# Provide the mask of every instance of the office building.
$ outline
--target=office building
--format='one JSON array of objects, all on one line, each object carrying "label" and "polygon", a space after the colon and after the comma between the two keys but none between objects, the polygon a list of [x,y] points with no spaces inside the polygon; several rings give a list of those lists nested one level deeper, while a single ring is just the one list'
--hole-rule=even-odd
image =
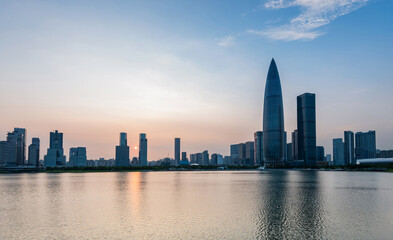
[{"label": "office building", "polygon": [[180,138],[175,138],[174,141],[174,153],[175,165],[178,166],[180,161]]},{"label": "office building", "polygon": [[292,143],[287,143],[286,159],[286,161],[293,161],[292,150]]},{"label": "office building", "polygon": [[[203,154],[201,153],[196,153],[196,163],[200,165],[203,165]],[[208,155],[207,158],[208,160]]]},{"label": "office building", "polygon": [[294,130],[291,135],[292,141],[292,159],[295,160],[299,160],[298,153],[299,149],[298,140],[298,131],[296,130]]},{"label": "office building", "polygon": [[127,133],[123,132],[121,132],[120,135],[120,146],[128,146],[127,141]]},{"label": "office building", "polygon": [[17,166],[17,146],[15,142],[6,140],[8,141],[0,141],[0,166],[9,166],[13,167]]},{"label": "office building", "polygon": [[297,97],[297,120],[298,142],[298,157],[300,160],[304,160],[306,167],[312,167],[316,166],[316,113],[315,94],[309,93],[305,93]]},{"label": "office building", "polygon": [[72,147],[74,148],[70,148],[69,162],[71,166],[74,166],[83,167],[87,166],[87,155],[86,148],[84,147]]},{"label": "office building", "polygon": [[344,148],[344,144],[342,138],[335,138],[337,139],[333,139],[333,165],[339,165],[343,166],[345,165]]},{"label": "office building", "polygon": [[25,165],[26,161],[26,130],[23,128],[14,128],[14,131],[7,134],[7,141],[14,142],[16,145],[16,165]]},{"label": "office building", "polygon": [[236,165],[237,162],[239,157],[239,144],[234,144],[230,145],[230,150],[231,164]]},{"label": "office building", "polygon": [[189,165],[190,163],[188,160],[187,156],[187,152],[182,152],[181,157],[182,155],[181,162],[180,160],[179,165],[183,166],[185,165]]},{"label": "office building", "polygon": [[145,133],[141,133],[139,139],[139,160],[140,166],[148,166],[147,156],[148,146],[148,141]]},{"label": "office building", "polygon": [[317,146],[316,149],[316,161],[324,161],[325,159],[325,154],[324,147],[322,146]]},{"label": "office building", "polygon": [[263,160],[263,133],[262,131],[258,131],[254,133],[254,157],[255,165],[259,166],[263,166],[264,165]]},{"label": "office building", "polygon": [[246,149],[245,160],[243,161],[243,165],[252,166],[256,165],[255,164],[255,152],[254,145],[255,145],[254,141],[250,141],[245,143]]},{"label": "office building", "polygon": [[223,159],[223,165],[230,166],[234,164],[232,164],[232,160],[231,156],[225,156]]},{"label": "office building", "polygon": [[202,152],[202,165],[208,165],[210,164],[209,159],[209,154],[207,150],[206,150]]},{"label": "office building", "polygon": [[217,154],[217,164],[219,165],[223,165],[224,163],[224,158],[221,154]]},{"label": "office building", "polygon": [[184,161],[188,161],[187,154],[187,152],[182,152],[182,159],[180,160]]},{"label": "office building", "polygon": [[63,143],[63,133],[58,132],[58,130],[53,131],[55,132],[50,132],[50,145],[47,151],[47,155],[44,156],[44,163],[45,167],[49,167],[64,166],[66,161],[66,158],[64,154]]},{"label": "office building", "polygon": [[345,131],[344,134],[344,151],[345,165],[355,165],[356,163],[355,157],[354,142],[354,133],[351,131]]},{"label": "office building", "polygon": [[33,166],[39,166],[40,154],[40,142],[39,138],[32,138],[32,143],[33,144],[29,145],[28,152],[28,165]]},{"label": "office building", "polygon": [[377,154],[377,158],[393,158],[393,150],[382,150]]},{"label": "office building", "polygon": [[357,132],[355,136],[356,147],[355,150],[356,160],[361,159],[367,159],[376,158],[376,136],[375,131],[369,131],[367,132]]},{"label": "office building", "polygon": [[127,144],[127,134],[123,132],[121,133],[120,134],[120,142],[119,140],[120,145],[118,146],[116,146],[115,165],[118,166],[128,166],[130,165],[129,152],[129,147]]},{"label": "office building", "polygon": [[195,154],[190,154],[190,164],[197,164],[197,155]]},{"label": "office building", "polygon": [[272,59],[269,69],[266,82],[264,99],[263,120],[263,152],[264,164],[267,166],[283,166],[285,163],[285,151],[286,145],[284,133],[284,117],[282,93],[280,80],[278,70],[274,59]]},{"label": "office building", "polygon": [[211,155],[211,158],[210,165],[214,165],[214,166],[218,165],[218,155],[215,153]]}]

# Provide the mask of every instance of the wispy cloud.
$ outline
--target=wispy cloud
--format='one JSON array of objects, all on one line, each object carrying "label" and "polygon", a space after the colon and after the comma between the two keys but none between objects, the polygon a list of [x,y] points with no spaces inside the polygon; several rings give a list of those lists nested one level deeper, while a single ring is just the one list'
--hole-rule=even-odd
[{"label": "wispy cloud", "polygon": [[222,47],[227,47],[234,46],[236,44],[235,39],[233,36],[226,36],[228,37],[223,37],[225,38],[218,39],[218,45]]},{"label": "wispy cloud", "polygon": [[271,9],[280,9],[292,7],[299,7],[302,9],[302,13],[296,17],[289,20],[287,24],[262,30],[248,30],[247,33],[264,36],[272,39],[288,41],[299,40],[313,40],[324,33],[317,29],[328,24],[339,17],[352,12],[362,7],[372,0],[267,0],[263,6],[264,8]]}]

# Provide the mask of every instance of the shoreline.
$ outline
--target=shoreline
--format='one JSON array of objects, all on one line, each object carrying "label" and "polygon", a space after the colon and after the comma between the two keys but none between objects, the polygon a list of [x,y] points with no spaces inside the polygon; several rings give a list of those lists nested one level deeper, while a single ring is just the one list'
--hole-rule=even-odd
[{"label": "shoreline", "polygon": [[209,171],[262,171],[260,172],[269,171],[286,171],[290,170],[295,171],[335,171],[358,172],[393,172],[393,167],[390,163],[389,165],[377,166],[372,166],[352,167],[342,168],[331,166],[333,167],[307,168],[267,168],[264,170],[260,170],[256,167],[243,166],[230,166],[226,167],[208,166],[200,166],[178,167],[160,166],[150,167],[136,167],[132,166],[128,167],[70,167],[44,168],[28,168],[24,169],[12,168],[0,168],[0,174],[25,173],[79,173],[102,172],[166,172]]}]

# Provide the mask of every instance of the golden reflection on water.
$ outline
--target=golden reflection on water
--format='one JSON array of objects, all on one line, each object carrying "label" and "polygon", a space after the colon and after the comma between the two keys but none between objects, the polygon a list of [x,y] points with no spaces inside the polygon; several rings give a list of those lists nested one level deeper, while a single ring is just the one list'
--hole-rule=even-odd
[{"label": "golden reflection on water", "polygon": [[199,172],[144,172],[33,174],[0,174],[0,239],[372,239],[389,239],[393,234],[393,230],[390,225],[393,221],[393,186],[393,174],[377,173],[294,171],[231,171],[217,172],[203,171]]}]

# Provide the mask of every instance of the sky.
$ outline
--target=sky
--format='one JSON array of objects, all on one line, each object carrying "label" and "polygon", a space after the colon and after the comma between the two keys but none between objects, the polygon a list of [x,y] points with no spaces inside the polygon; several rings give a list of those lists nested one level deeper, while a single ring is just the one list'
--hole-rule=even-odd
[{"label": "sky", "polygon": [[289,135],[296,127],[296,96],[308,92],[316,93],[317,111],[317,144],[325,147],[326,153],[332,153],[332,138],[343,137],[344,130],[361,131],[376,130],[377,149],[393,149],[393,13],[393,1],[389,0],[212,0],[98,1],[26,1],[0,0],[0,140],[5,140],[7,132],[16,127],[27,128],[27,145],[33,136],[41,138],[41,159],[47,152],[50,132],[56,129],[64,133],[64,148],[67,156],[70,147],[87,146],[88,159],[113,158],[120,132],[127,132],[132,157],[137,156],[138,135],[143,132],[148,136],[148,161],[174,155],[174,137],[181,137],[181,151],[192,153],[208,150],[212,153],[229,154],[229,145],[253,140],[253,132],[262,130],[262,109],[266,76],[271,58],[275,59],[279,70],[283,92],[285,129]]}]

